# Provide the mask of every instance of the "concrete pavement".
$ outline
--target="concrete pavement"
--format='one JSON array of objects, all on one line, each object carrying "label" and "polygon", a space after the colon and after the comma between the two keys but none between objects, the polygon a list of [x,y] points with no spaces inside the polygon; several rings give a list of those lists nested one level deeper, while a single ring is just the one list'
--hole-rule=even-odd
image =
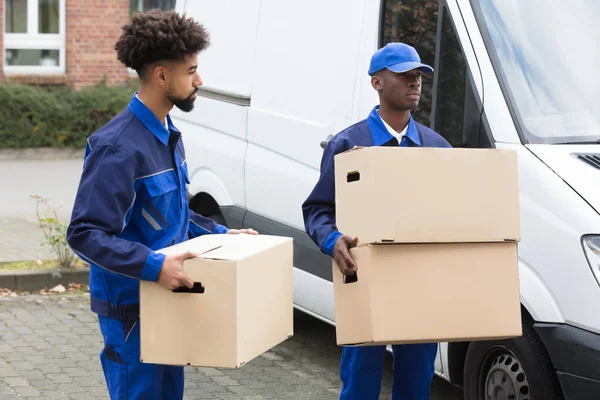
[{"label": "concrete pavement", "polygon": [[57,258],[51,253],[49,248],[40,246],[43,240],[43,235],[38,223],[36,213],[36,201],[30,198],[31,195],[38,195],[49,199],[51,205],[57,208],[59,219],[64,223],[68,223],[71,213],[82,168],[83,159],[63,160],[0,160],[0,184],[2,188],[0,196],[0,261],[11,261],[45,259]]},{"label": "concrete pavement", "polygon": [[[0,399],[5,400],[31,400],[108,399],[99,359],[102,341],[95,315],[89,311],[89,296],[64,295],[0,297]],[[336,400],[339,395],[339,359],[342,349],[335,344],[335,331],[333,327],[297,311],[295,315],[295,336],[238,369],[221,369],[186,367],[185,399],[258,400],[270,399],[275,400],[291,399],[300,400]],[[432,400],[458,400],[463,398],[460,391],[436,378],[433,387]],[[388,353],[385,363],[381,399],[391,399],[391,357]]]}]

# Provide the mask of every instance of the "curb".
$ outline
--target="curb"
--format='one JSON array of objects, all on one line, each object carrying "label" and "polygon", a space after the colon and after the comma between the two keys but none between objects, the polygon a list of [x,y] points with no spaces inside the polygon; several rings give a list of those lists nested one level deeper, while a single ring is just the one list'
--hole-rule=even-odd
[{"label": "curb", "polygon": [[89,269],[67,270],[29,271],[24,270],[5,272],[0,272],[0,288],[5,288],[13,291],[32,292],[46,289],[50,289],[60,284],[67,287],[69,283],[85,284],[89,284]]},{"label": "curb", "polygon": [[65,149],[47,148],[28,148],[24,149],[0,149],[0,161],[17,160],[59,160],[82,159],[84,158],[85,149],[75,149],[69,148]]}]

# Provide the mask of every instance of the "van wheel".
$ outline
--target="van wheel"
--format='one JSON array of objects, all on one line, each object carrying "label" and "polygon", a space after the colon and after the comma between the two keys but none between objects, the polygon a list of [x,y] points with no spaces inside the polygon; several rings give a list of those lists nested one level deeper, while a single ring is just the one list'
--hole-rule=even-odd
[{"label": "van wheel", "polygon": [[563,400],[563,395],[553,366],[542,343],[533,330],[533,322],[529,317],[524,315],[522,337],[500,341],[471,342],[466,355],[464,374],[464,388],[465,400]]}]

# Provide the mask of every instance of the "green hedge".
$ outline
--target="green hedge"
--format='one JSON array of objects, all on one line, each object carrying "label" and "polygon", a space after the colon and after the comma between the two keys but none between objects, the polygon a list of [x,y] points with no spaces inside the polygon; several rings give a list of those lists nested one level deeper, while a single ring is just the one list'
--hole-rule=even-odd
[{"label": "green hedge", "polygon": [[64,87],[47,88],[27,85],[6,84],[0,86],[0,148],[29,148],[44,147],[67,148],[84,148],[87,137],[106,123],[117,114],[128,104],[135,89],[131,84],[114,87],[109,87],[102,85],[75,90]]}]

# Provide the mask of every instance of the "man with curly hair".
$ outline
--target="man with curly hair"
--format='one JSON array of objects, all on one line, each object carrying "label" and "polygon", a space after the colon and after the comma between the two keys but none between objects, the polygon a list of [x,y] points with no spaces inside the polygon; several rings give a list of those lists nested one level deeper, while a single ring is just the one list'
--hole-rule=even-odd
[{"label": "man with curly hair", "polygon": [[142,14],[135,14],[130,24],[124,26],[122,34],[115,46],[118,58],[124,65],[137,71],[140,78],[139,91],[134,94],[128,106],[103,127],[88,138],[83,170],[67,235],[68,243],[79,256],[90,264],[90,282],[91,308],[98,316],[104,343],[100,358],[111,399],[175,400],[183,398],[184,386],[183,367],[140,363],[139,282],[143,280],[159,283],[169,290],[185,286],[192,288],[193,282],[183,273],[182,262],[195,255],[189,253],[166,256],[155,251],[203,234],[240,233],[257,234],[254,230],[231,230],[191,211],[188,206],[186,186],[189,179],[185,153],[180,131],[174,126],[168,114],[174,105],[186,113],[192,110],[198,89],[202,82],[198,72],[198,53],[208,46],[208,35],[202,25],[173,11],[165,12],[155,10]]}]

